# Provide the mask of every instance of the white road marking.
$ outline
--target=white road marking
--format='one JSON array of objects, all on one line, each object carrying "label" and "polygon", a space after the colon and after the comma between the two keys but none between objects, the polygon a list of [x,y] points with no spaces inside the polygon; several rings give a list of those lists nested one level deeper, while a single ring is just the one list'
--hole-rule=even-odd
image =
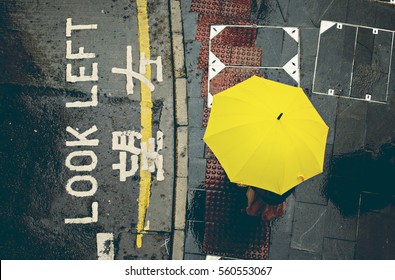
[{"label": "white road marking", "polygon": [[93,202],[92,205],[92,215],[91,217],[77,218],[67,218],[64,220],[65,224],[83,224],[94,223],[98,221],[98,202]]},{"label": "white road marking", "polygon": [[113,260],[114,258],[114,237],[113,233],[97,233],[96,237],[97,243],[97,250],[98,260]]}]

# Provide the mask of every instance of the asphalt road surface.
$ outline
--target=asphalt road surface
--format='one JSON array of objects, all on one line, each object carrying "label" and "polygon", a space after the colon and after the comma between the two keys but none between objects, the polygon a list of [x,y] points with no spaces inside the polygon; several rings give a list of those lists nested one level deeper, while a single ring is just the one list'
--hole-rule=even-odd
[{"label": "asphalt road surface", "polygon": [[0,257],[5,259],[166,259],[170,257],[169,239],[172,225],[172,215],[174,168],[174,156],[173,83],[167,1],[148,6],[146,1],[7,1],[0,2],[0,32],[3,38],[0,47],[0,120],[2,131],[0,150],[1,194]]}]

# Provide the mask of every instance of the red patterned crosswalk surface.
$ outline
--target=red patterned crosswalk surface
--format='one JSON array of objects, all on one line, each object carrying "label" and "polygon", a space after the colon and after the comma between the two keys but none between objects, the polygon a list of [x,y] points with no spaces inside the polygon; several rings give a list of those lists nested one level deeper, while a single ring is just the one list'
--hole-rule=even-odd
[{"label": "red patterned crosswalk surface", "polygon": [[[198,64],[198,68],[202,69],[201,96],[205,101],[202,119],[202,127],[206,127],[209,119],[210,110],[207,106],[207,93],[216,94],[254,75],[259,75],[259,69],[245,68],[245,66],[261,66],[262,50],[255,47],[257,29],[252,27],[227,27],[211,41],[211,45],[209,48],[210,25],[255,25],[255,21],[249,19],[251,11],[251,0],[192,0],[191,11],[199,13],[196,35],[196,41],[202,42]],[[205,154],[206,160],[205,189],[206,193],[205,210],[205,227],[203,245],[203,253],[208,254],[233,258],[250,259],[268,259],[268,254],[270,231],[270,225],[255,217],[248,216],[241,210],[247,206],[247,200],[245,195],[246,189],[238,187],[229,181],[225,172],[207,145]],[[208,88],[208,65],[209,49],[225,65],[232,65],[237,67],[226,67],[210,81],[210,88]]]}]

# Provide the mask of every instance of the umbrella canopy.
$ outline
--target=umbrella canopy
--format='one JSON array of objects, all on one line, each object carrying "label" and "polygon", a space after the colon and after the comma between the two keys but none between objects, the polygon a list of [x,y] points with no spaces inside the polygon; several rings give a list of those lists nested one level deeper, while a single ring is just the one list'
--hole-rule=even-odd
[{"label": "umbrella canopy", "polygon": [[295,87],[254,76],[214,96],[210,116],[205,134],[203,139],[213,152],[217,158],[232,182],[249,185],[271,191],[281,195],[300,183],[322,172],[328,128],[301,88]]}]

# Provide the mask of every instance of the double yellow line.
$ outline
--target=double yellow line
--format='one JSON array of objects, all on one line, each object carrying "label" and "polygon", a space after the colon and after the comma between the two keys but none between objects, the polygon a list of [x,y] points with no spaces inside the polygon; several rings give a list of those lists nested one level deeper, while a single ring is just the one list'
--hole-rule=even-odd
[{"label": "double yellow line", "polygon": [[[151,180],[151,173],[147,170],[142,170],[140,165],[140,189],[138,203],[138,217],[136,247],[141,249],[142,245],[142,239],[144,232],[144,226],[147,209],[149,205]],[[142,135],[141,142],[148,142],[148,139],[152,137],[152,94],[150,89],[142,82],[140,82],[141,92],[141,99],[140,103],[141,113],[141,133]],[[145,53],[145,58],[150,59],[150,43],[147,0],[136,0],[138,16],[138,26],[139,48],[140,54]],[[151,68],[149,63],[146,67],[146,73],[144,76],[149,80],[151,80]]]}]

